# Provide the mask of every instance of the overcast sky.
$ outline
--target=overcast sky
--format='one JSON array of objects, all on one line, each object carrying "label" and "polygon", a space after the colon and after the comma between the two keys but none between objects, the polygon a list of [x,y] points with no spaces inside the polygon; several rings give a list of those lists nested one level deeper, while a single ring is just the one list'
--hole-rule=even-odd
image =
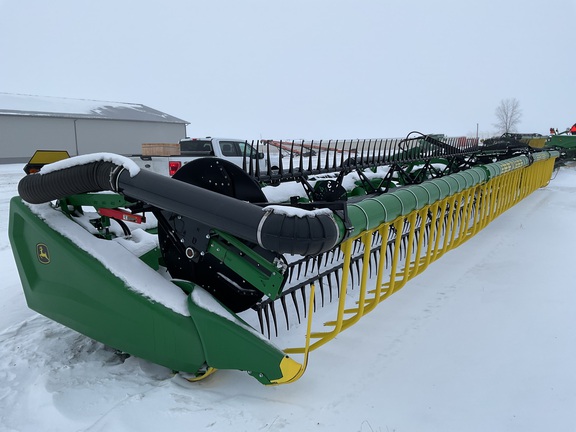
[{"label": "overcast sky", "polygon": [[495,131],[495,109],[504,98],[517,98],[523,111],[519,131],[546,134],[551,126],[563,130],[576,122],[576,42],[576,0],[487,0],[479,1],[447,0],[163,0],[103,0],[88,2],[73,0],[0,0],[0,92],[136,103],[144,104],[190,122],[187,133],[192,136],[222,136],[246,139],[312,139],[401,137],[413,130],[451,135],[475,135],[478,124],[481,135]]}]

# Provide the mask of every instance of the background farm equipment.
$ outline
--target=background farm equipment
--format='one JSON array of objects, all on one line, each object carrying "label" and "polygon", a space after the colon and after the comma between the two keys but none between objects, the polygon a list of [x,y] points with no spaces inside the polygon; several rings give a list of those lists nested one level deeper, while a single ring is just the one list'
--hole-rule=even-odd
[{"label": "background farm equipment", "polygon": [[500,136],[486,139],[482,142],[485,148],[498,149],[520,149],[525,147],[538,148],[542,148],[547,138],[546,137],[536,133],[505,133]]},{"label": "background farm equipment", "polygon": [[559,152],[558,164],[562,164],[566,161],[576,159],[576,135],[567,131],[562,133],[557,133],[549,135],[545,143],[544,147],[545,149],[554,150]]},{"label": "background farm equipment", "polygon": [[[500,152],[482,151],[474,141],[451,140],[443,137],[412,134],[402,140],[379,140],[318,144],[315,155],[304,159],[303,151],[291,152],[286,164],[273,173],[247,172],[221,159],[198,159],[186,165],[171,178],[140,170],[129,159],[109,154],[76,157],[42,167],[40,173],[27,176],[19,184],[19,196],[11,201],[10,238],[29,307],[50,318],[117,349],[191,375],[193,379],[204,377],[215,369],[244,369],[265,385],[296,381],[304,372],[309,352],[329,341],[398,290],[440,256],[467,240],[503,211],[548,182],[557,153],[530,149],[507,159]],[[300,186],[300,191],[277,203],[270,199],[284,184]],[[303,356],[299,362],[290,356]]]}]

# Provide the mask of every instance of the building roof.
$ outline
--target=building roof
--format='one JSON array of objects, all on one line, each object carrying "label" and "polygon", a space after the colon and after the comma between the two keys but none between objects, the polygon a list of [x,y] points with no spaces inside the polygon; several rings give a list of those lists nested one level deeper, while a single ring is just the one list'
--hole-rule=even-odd
[{"label": "building roof", "polygon": [[188,122],[141,104],[115,102],[39,96],[4,93],[0,93],[0,116],[9,115],[20,116],[86,119],[120,120],[188,124]]}]

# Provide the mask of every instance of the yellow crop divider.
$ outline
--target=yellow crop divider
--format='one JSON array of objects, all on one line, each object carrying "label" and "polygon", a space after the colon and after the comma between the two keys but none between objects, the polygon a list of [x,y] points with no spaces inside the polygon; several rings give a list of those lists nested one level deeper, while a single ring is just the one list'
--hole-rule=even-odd
[{"label": "yellow crop divider", "polygon": [[[312,307],[308,321],[305,346],[300,348],[287,348],[285,353],[302,353],[306,355],[334,338],[341,332],[359,321],[365,314],[374,310],[377,305],[405,286],[408,281],[425,270],[429,264],[474,236],[498,216],[537,189],[548,184],[554,165],[554,157],[543,160],[538,160],[528,166],[519,168],[512,164],[504,165],[503,173],[485,182],[469,188],[411,212],[347,240],[340,245],[344,256],[343,271],[340,283],[338,303],[334,319],[324,322],[324,331],[311,331]],[[362,264],[358,291],[350,286],[350,276],[354,245],[361,242]],[[375,279],[369,277],[369,264],[376,239],[380,239]],[[346,307],[352,296],[354,306]]]}]

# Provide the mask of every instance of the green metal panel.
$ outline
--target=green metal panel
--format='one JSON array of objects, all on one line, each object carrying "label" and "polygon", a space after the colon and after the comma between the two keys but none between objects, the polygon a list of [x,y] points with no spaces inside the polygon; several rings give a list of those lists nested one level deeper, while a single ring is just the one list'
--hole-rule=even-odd
[{"label": "green metal panel", "polygon": [[417,208],[419,203],[417,197],[413,191],[412,193],[412,188],[408,187],[409,188],[403,188],[393,192],[387,195],[395,195],[399,199],[402,204],[401,215],[406,215],[410,213]]},{"label": "green metal panel", "polygon": [[190,317],[179,314],[161,304],[153,302],[132,290],[121,280],[114,275],[98,260],[52,229],[26,206],[18,196],[10,202],[10,224],[9,235],[28,306],[39,313],[109,346],[175,370],[195,373],[206,362],[196,327]]},{"label": "green metal panel", "polygon": [[211,238],[208,248],[208,252],[217,258],[228,267],[234,269],[236,273],[251,284],[260,291],[271,298],[276,298],[283,285],[284,277],[279,268],[275,263],[271,263],[258,254],[234,237],[220,231],[217,231],[220,237],[232,245],[237,250],[235,250],[217,238]]},{"label": "green metal panel", "polygon": [[479,167],[473,167],[466,171],[468,171],[477,179],[477,183],[475,184],[480,184],[485,182],[489,180],[489,175],[486,171],[482,166],[477,166]]},{"label": "green metal panel", "polygon": [[[416,185],[405,189],[405,195],[411,202],[412,199],[407,193],[411,194],[414,198],[415,202],[413,203],[415,204],[413,209],[417,209],[421,208],[426,205],[430,202],[431,198],[430,194],[426,188],[427,187],[416,187],[420,185]],[[402,189],[397,192],[401,192],[404,190]],[[407,209],[405,206],[405,212]]]},{"label": "green metal panel", "polygon": [[500,168],[497,166],[493,164],[490,164],[486,165],[482,165],[477,168],[479,168],[485,171],[485,174],[487,178],[487,180],[489,180],[496,177],[501,174],[500,173]]},{"label": "green metal panel", "polygon": [[353,226],[354,230],[353,235],[355,235],[361,231],[371,229],[377,226],[377,220],[382,220],[386,219],[386,209],[380,201],[375,198],[368,198],[362,202],[362,206],[355,204],[348,204],[348,216]]},{"label": "green metal panel", "polygon": [[451,194],[451,189],[450,184],[446,182],[445,178],[438,178],[430,181],[429,183],[432,184],[437,187],[440,191],[440,199],[441,199]]},{"label": "green metal panel", "polygon": [[412,186],[418,196],[422,196],[419,193],[422,192],[423,196],[426,196],[426,204],[431,204],[440,199],[441,195],[441,191],[439,187],[435,184],[431,182],[426,182],[419,185]]},{"label": "green metal panel", "polygon": [[458,178],[457,180],[456,174],[454,174],[441,178],[449,184],[450,190],[450,195],[457,193],[463,189],[463,185],[461,185],[461,183]]},{"label": "green metal panel", "polygon": [[119,194],[115,193],[88,193],[84,194],[81,194],[69,196],[64,199],[67,204],[74,206],[91,206],[95,208],[111,208],[124,207],[131,204],[126,198]]},{"label": "green metal panel", "polygon": [[465,189],[472,187],[481,182],[481,178],[480,178],[476,175],[476,172],[471,172],[471,170],[466,170],[461,172],[457,173],[460,177],[464,179],[465,183],[466,184]]},{"label": "green metal panel", "polygon": [[207,355],[207,363],[212,367],[219,369],[233,369],[246,371],[264,384],[271,384],[273,380],[283,379],[283,373],[280,366],[286,354],[270,343],[243,321],[219,303],[210,295],[204,292],[204,301],[210,301],[212,305],[199,305],[195,296],[203,293],[191,283],[192,287],[188,302],[190,313],[199,331],[204,351]]},{"label": "green metal panel", "polygon": [[576,135],[560,134],[554,135],[549,136],[547,142],[545,143],[545,147],[558,147],[566,149],[576,149]]}]

